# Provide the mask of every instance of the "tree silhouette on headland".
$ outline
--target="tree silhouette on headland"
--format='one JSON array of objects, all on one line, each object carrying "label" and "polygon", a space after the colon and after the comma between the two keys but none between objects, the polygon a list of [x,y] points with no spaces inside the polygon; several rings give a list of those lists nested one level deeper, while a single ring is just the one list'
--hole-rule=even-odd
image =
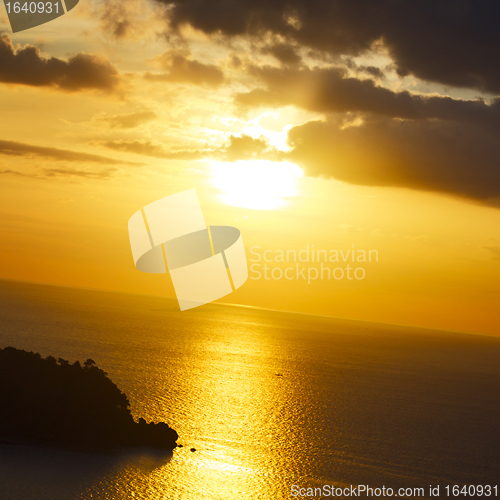
[{"label": "tree silhouette on headland", "polygon": [[91,358],[82,365],[77,361],[72,364],[63,359],[50,356],[44,359],[37,353],[7,347],[0,350],[0,437],[54,445],[95,447],[134,446],[150,446],[172,450],[176,445],[178,434],[165,423],[148,423],[142,418],[136,423],[131,415],[129,400],[96,364]]}]

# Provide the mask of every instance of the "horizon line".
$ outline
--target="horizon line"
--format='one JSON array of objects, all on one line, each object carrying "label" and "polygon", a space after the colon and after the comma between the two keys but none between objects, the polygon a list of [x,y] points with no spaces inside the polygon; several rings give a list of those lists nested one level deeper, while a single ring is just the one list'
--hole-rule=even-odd
[{"label": "horizon line", "polygon": [[[490,337],[500,338],[500,334],[484,333],[465,331],[450,330],[443,328],[419,326],[406,324],[393,323],[350,318],[303,312],[269,308],[244,304],[239,304],[215,301],[204,305],[215,305],[259,310],[271,312],[302,315],[328,319],[352,322],[367,323],[377,325],[385,325],[395,327],[408,328],[465,335],[476,335]],[[77,285],[60,284],[17,279],[0,277],[0,281],[8,281],[28,284],[85,290],[112,293],[131,295],[171,300],[177,302],[177,298],[160,295],[156,295],[119,290],[100,288],[88,287]]]}]

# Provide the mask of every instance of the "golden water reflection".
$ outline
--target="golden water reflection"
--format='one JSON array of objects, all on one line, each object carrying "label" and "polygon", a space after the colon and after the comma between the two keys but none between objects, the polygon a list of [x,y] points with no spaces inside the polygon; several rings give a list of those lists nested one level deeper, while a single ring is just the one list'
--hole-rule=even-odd
[{"label": "golden water reflection", "polygon": [[179,313],[175,303],[164,299],[27,285],[11,286],[0,307],[2,316],[1,343],[73,360],[91,357],[130,398],[134,416],[167,422],[178,431],[183,448],[177,448],[171,456],[142,449],[92,455],[0,445],[0,491],[6,500],[141,499],[225,500],[290,498],[291,485],[353,484],[426,485],[430,482],[481,484],[498,476],[498,422],[500,362],[500,339],[363,323],[210,304],[196,310]]}]

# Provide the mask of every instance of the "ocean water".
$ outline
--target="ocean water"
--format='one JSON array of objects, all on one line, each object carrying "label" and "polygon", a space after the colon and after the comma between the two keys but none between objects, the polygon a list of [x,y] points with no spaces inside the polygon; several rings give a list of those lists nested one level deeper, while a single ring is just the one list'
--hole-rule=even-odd
[{"label": "ocean water", "polygon": [[306,487],[365,485],[373,487],[423,487],[459,484],[500,484],[500,338],[433,331],[213,304],[180,313],[175,301],[144,296],[0,281],[0,347],[12,346],[74,361],[92,358],[129,397],[133,414],[146,420],[165,421],[178,431],[182,447],[169,454],[146,449],[122,450],[99,454],[83,453],[20,445],[0,444],[0,496],[1,500],[144,499],[292,499],[292,486]]}]

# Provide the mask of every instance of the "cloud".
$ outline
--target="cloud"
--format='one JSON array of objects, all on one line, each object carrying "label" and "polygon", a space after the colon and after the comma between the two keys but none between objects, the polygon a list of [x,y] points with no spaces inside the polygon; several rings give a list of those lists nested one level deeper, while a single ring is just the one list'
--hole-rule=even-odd
[{"label": "cloud", "polygon": [[66,167],[68,168],[58,168],[44,169],[44,173],[46,177],[78,177],[88,179],[96,179],[101,180],[110,179],[112,176],[118,169],[114,168],[109,168],[99,171],[85,170],[72,168]]},{"label": "cloud", "polygon": [[124,114],[109,116],[98,115],[93,119],[95,122],[102,123],[113,129],[131,129],[152,121],[156,119],[158,115],[151,111],[142,111],[137,113]]},{"label": "cloud", "polygon": [[293,45],[281,42],[280,42],[265,46],[262,50],[261,50],[263,54],[271,54],[278,60],[282,63],[286,65],[296,65],[300,63],[302,59],[298,53],[297,55],[296,49]]},{"label": "cloud", "polygon": [[32,177],[39,178],[39,177],[33,174],[28,174],[10,169],[6,169],[4,170],[0,170],[0,175],[13,175],[23,177]]},{"label": "cloud", "polygon": [[82,53],[70,57],[67,61],[52,57],[48,59],[42,56],[39,49],[32,45],[26,45],[22,48],[16,49],[7,35],[1,35],[0,40],[0,82],[11,84],[18,84],[39,87],[52,87],[68,92],[72,92],[95,89],[107,92],[114,92],[119,90],[121,83],[120,75],[114,66],[107,60],[94,55]]},{"label": "cloud", "polygon": [[203,158],[212,153],[212,150],[167,150],[163,145],[147,140],[112,140],[110,141],[99,141],[94,143],[103,147],[117,151],[152,157],[161,159],[176,160],[195,160]]},{"label": "cloud", "polygon": [[293,148],[289,155],[289,159],[303,167],[307,175],[333,178],[350,183],[364,185],[402,187],[446,193],[488,202],[500,196],[500,137],[497,130],[488,126],[468,122],[400,120],[385,118],[371,119],[358,126],[345,127],[342,118],[332,118],[326,122],[315,121],[290,129],[288,136],[289,145]]},{"label": "cloud", "polygon": [[463,100],[442,96],[413,94],[407,91],[396,92],[377,85],[373,80],[348,77],[345,70],[338,68],[286,68],[249,66],[249,71],[263,83],[264,87],[236,95],[236,103],[250,107],[257,106],[278,107],[290,105],[325,115],[326,121],[312,122],[290,129],[288,137],[291,148],[290,159],[300,164],[308,175],[335,178],[349,183],[380,186],[394,186],[447,193],[483,201],[493,206],[500,197],[500,99],[496,98],[489,104],[483,99]]},{"label": "cloud", "polygon": [[77,162],[86,162],[107,165],[124,165],[143,166],[144,164],[140,163],[116,159],[103,156],[49,147],[45,147],[10,141],[0,140],[0,154],[31,159],[32,158],[39,158],[58,161]]},{"label": "cloud", "polygon": [[121,140],[101,141],[95,142],[95,144],[116,151],[135,154],[169,160],[186,160],[215,159],[223,161],[234,162],[238,160],[246,160],[259,158],[274,159],[281,159],[283,154],[270,146],[268,142],[262,138],[255,139],[245,134],[239,136],[235,135],[231,135],[227,144],[221,147],[210,149],[174,150],[165,148],[163,145],[147,140]]},{"label": "cloud", "polygon": [[147,0],[107,0],[104,2],[94,0],[89,4],[93,17],[97,18],[102,32],[106,37],[116,39],[121,41],[128,40],[144,40],[145,36],[150,35],[153,39],[161,29],[161,22],[163,7],[158,4],[155,5]]},{"label": "cloud", "polygon": [[114,0],[108,0],[108,1],[97,4],[98,8],[96,12],[100,21],[102,31],[112,37],[118,39],[125,39],[132,36],[134,25],[134,15],[138,12],[133,12],[132,8],[140,2],[134,1],[134,2],[123,0],[116,1]]},{"label": "cloud", "polygon": [[437,119],[459,121],[470,121],[486,123],[496,126],[500,125],[500,99],[494,100],[492,105],[488,105],[483,99],[472,100],[461,100],[448,97],[416,95],[406,91],[396,92],[380,86],[370,79],[362,80],[346,76],[345,70],[338,68],[303,68],[299,69],[266,67],[261,68],[253,66],[249,71],[265,83],[266,88],[255,89],[247,93],[236,94],[236,102],[248,106],[261,106],[276,107],[292,105],[311,111],[322,113],[336,113],[355,112],[370,113],[397,118],[422,120],[427,119]]},{"label": "cloud", "polygon": [[239,160],[245,160],[257,158],[257,157],[262,158],[264,154],[268,159],[269,145],[263,138],[256,139],[244,134],[240,136],[231,135],[229,139],[229,144],[223,150],[220,156],[226,160],[232,162]]},{"label": "cloud", "polygon": [[[112,178],[113,174],[119,169],[111,167],[98,171],[78,169],[66,167],[67,168],[56,168],[42,169],[37,172],[22,172],[9,169],[0,171],[0,175],[6,174],[43,180],[56,177],[75,177],[89,179],[106,180]],[[58,200],[61,202],[71,201],[71,198],[67,198]]]},{"label": "cloud", "polygon": [[178,50],[173,50],[155,58],[154,62],[167,72],[165,73],[145,73],[144,78],[151,81],[155,81],[179,83],[189,83],[195,85],[214,87],[220,86],[224,81],[224,75],[221,69],[214,65],[202,63],[193,59],[191,55],[188,51]]},{"label": "cloud", "polygon": [[352,57],[349,56],[341,58],[341,62],[348,68],[352,71],[356,73],[357,75],[364,74],[368,75],[376,79],[383,79],[385,75],[383,71],[379,68],[374,66],[358,65]]},{"label": "cloud", "polygon": [[169,29],[179,31],[182,26],[188,24],[209,35],[232,37],[245,35],[258,40],[269,34],[331,56],[349,55],[354,56],[367,52],[377,43],[382,43],[389,52],[400,75],[411,74],[421,79],[458,87],[468,87],[496,94],[500,94],[500,66],[495,63],[500,57],[500,4],[494,1],[462,0],[422,0],[415,2],[404,0],[373,0],[369,2],[347,2],[343,0],[278,0],[267,2],[248,0],[230,2],[226,0],[155,0],[160,4],[168,6]]}]

